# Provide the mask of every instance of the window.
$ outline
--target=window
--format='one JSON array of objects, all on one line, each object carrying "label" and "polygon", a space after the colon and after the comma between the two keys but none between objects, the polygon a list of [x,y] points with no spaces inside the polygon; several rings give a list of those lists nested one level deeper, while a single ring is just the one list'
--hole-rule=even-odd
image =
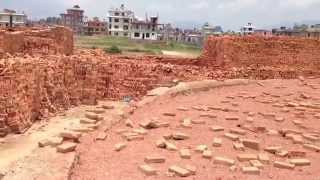
[{"label": "window", "polygon": [[111,23],[109,26],[109,29],[113,28],[112,27]]},{"label": "window", "polygon": [[114,14],[115,16],[119,16],[120,15],[119,12],[115,12]]},{"label": "window", "polygon": [[124,19],[124,23],[129,23],[129,19]]},{"label": "window", "polygon": [[134,33],[134,37],[140,37],[140,33],[136,33],[138,32]]},{"label": "window", "polygon": [[150,34],[148,33],[146,33],[146,38],[150,38]]},{"label": "window", "polygon": [[109,18],[109,22],[112,22],[112,18],[110,16]]},{"label": "window", "polygon": [[114,29],[119,29],[119,27],[120,26],[116,25],[115,24]]},{"label": "window", "polygon": [[122,13],[122,16],[125,16],[125,13]]},{"label": "window", "polygon": [[128,30],[130,28],[126,25],[124,25],[123,28],[124,30]]},{"label": "window", "polygon": [[156,34],[152,33],[152,37],[153,36]]},{"label": "window", "polygon": [[115,20],[114,18],[114,22],[119,22],[119,19],[116,18]]},{"label": "window", "polygon": [[117,32],[115,32],[114,35],[117,36],[120,34]]},{"label": "window", "polygon": [[16,16],[16,21],[21,21],[22,19],[22,17],[18,16]]},{"label": "window", "polygon": [[127,37],[128,35],[128,33],[124,33],[124,36]]}]

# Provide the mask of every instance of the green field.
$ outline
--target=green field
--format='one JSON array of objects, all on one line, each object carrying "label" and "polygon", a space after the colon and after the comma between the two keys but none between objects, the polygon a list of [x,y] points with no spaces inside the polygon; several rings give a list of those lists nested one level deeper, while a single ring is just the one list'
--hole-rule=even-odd
[{"label": "green field", "polygon": [[132,53],[155,54],[162,54],[162,51],[171,51],[176,52],[180,54],[184,54],[194,56],[199,56],[201,52],[201,48],[197,46],[188,44],[184,44],[173,42],[153,42],[155,43],[147,42],[139,42],[133,41],[127,38],[120,37],[100,36],[75,36],[76,47],[85,48],[96,49],[94,48],[109,49],[115,46],[120,49],[124,53]]}]

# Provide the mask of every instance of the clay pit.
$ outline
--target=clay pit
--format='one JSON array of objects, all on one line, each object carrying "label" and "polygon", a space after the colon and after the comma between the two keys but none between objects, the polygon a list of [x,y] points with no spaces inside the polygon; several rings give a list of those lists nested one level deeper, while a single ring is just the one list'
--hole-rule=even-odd
[{"label": "clay pit", "polygon": [[[14,149],[28,148],[20,157],[9,156],[6,163],[0,164],[0,172],[4,179],[81,179],[251,179],[282,179],[290,176],[296,179],[309,179],[319,176],[320,126],[320,76],[320,40],[315,40],[278,37],[210,37],[207,41],[201,56],[194,59],[159,56],[128,56],[107,54],[100,50],[73,49],[73,33],[63,26],[50,29],[24,29],[13,31],[0,31],[0,137],[0,155],[20,153]],[[181,157],[181,149],[190,153],[189,158]],[[164,147],[157,147],[158,140],[163,140]],[[206,148],[199,151],[199,144]],[[241,159],[241,153],[249,157]],[[145,122],[155,125],[150,128]]]}]

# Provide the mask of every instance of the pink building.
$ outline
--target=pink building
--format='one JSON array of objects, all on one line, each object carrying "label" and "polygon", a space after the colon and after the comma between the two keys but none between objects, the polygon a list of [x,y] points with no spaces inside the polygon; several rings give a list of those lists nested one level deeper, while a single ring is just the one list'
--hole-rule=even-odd
[{"label": "pink building", "polygon": [[64,13],[60,14],[61,18],[61,21],[62,25],[67,26],[73,29],[74,32],[78,34],[81,34],[83,30],[84,18],[84,10],[80,9],[81,8],[77,5],[76,4],[73,8],[69,9],[67,9],[67,13]]}]

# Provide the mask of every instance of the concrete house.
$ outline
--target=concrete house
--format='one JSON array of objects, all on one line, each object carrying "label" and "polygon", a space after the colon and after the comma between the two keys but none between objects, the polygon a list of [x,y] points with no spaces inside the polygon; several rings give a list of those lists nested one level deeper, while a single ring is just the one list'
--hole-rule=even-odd
[{"label": "concrete house", "polygon": [[130,31],[134,17],[134,12],[125,8],[124,4],[123,3],[120,7],[120,8],[111,9],[109,12],[108,19],[109,28],[108,29],[108,34],[112,36],[130,37],[131,36]]},{"label": "concrete house", "polygon": [[27,15],[24,13],[17,13],[16,11],[7,9],[5,9],[1,12],[0,13],[0,27],[16,27],[25,26],[27,22]]},{"label": "concrete house", "polygon": [[111,9],[109,12],[108,19],[108,25],[109,23],[108,30],[109,28],[108,33],[110,36],[114,36],[127,37],[134,40],[158,40],[160,36],[159,31],[159,26],[164,26],[158,23],[159,19],[158,16],[153,16],[149,18],[147,16],[145,20],[135,17],[135,16],[133,11],[126,9],[124,5],[122,4],[119,8]]},{"label": "concrete house", "polygon": [[99,20],[99,18],[97,17],[95,17],[91,20],[85,21],[84,24],[84,29],[83,31],[85,35],[90,35],[88,36],[95,35],[107,35],[107,29],[108,27],[106,22],[104,21]]},{"label": "concrete house", "polygon": [[69,27],[76,33],[78,34],[82,34],[83,33],[84,19],[84,10],[80,9],[80,6],[76,5],[72,7],[74,8],[67,9],[67,13],[64,13],[60,14],[61,18],[61,21],[62,25]]},{"label": "concrete house", "polygon": [[240,33],[243,35],[250,35],[254,34],[254,32],[256,28],[252,23],[248,23],[248,24],[242,27],[241,26]]},{"label": "concrete house", "polygon": [[158,40],[158,38],[159,28],[160,24],[158,24],[158,17],[150,17],[150,19],[146,18],[146,20],[140,20],[136,19],[132,22],[131,35],[131,39],[138,40]]}]

